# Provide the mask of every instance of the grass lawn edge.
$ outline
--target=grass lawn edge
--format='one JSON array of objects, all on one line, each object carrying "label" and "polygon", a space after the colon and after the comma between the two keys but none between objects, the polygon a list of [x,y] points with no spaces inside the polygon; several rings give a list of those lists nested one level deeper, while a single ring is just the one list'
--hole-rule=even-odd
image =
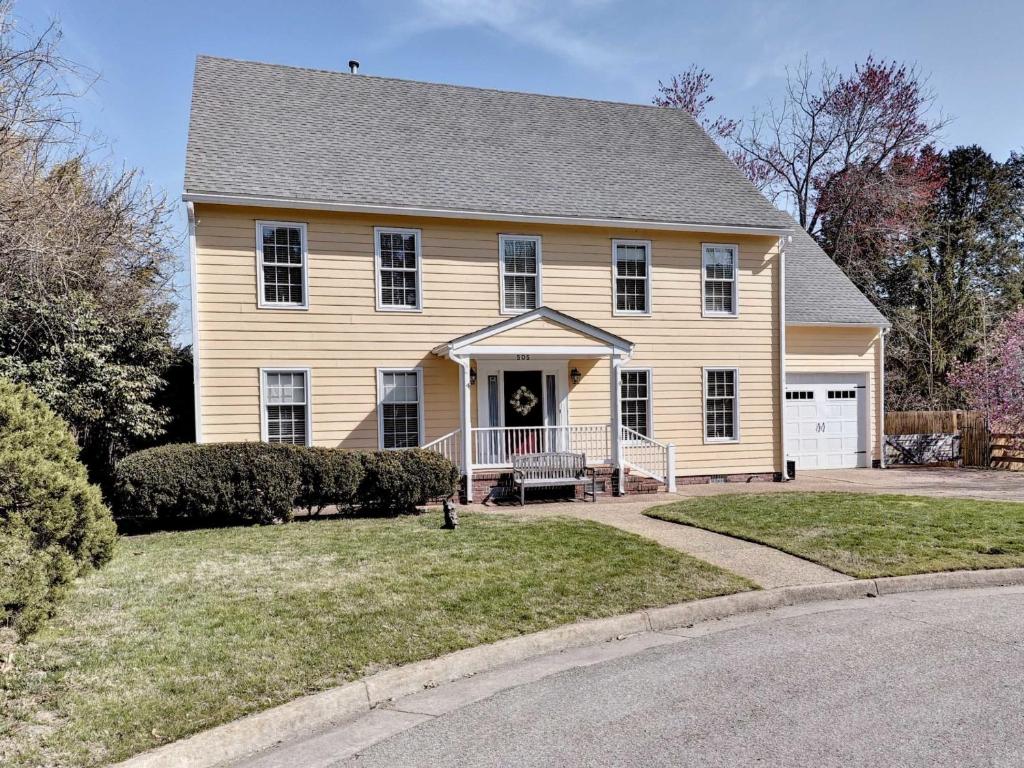
[{"label": "grass lawn edge", "polygon": [[794,492],[778,494],[740,493],[687,499],[651,507],[642,513],[653,519],[696,528],[765,546],[861,580],[964,571],[985,571],[1024,567],[1024,503],[1011,501],[834,491]]}]

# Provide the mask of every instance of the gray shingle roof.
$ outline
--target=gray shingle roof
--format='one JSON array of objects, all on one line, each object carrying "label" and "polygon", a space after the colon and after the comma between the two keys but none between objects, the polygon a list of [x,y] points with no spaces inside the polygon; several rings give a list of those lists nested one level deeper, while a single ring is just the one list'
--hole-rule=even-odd
[{"label": "gray shingle roof", "polygon": [[297,68],[200,56],[196,65],[185,175],[185,193],[240,195],[335,203],[446,209],[521,215],[549,215],[748,227],[789,227],[792,223],[758,192],[687,113],[657,107],[481,89]]},{"label": "gray shingle roof", "polygon": [[786,248],[785,268],[786,320],[791,323],[861,324],[889,327],[888,321],[861,292],[806,231],[794,221],[794,233]]}]

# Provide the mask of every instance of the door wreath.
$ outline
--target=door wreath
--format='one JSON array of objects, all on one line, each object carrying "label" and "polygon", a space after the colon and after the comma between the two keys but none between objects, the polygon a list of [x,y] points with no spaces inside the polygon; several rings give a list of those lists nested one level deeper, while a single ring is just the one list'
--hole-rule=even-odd
[{"label": "door wreath", "polygon": [[522,416],[528,415],[539,402],[538,397],[524,385],[517,390],[510,399],[509,403],[516,412]]}]

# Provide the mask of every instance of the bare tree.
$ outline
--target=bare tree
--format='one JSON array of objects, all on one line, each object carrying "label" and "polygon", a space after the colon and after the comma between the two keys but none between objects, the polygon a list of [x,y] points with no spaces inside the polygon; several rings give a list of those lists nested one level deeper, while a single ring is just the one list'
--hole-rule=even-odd
[{"label": "bare tree", "polygon": [[10,0],[0,0],[0,375],[30,384],[44,400],[71,424],[97,476],[136,441],[158,435],[165,417],[152,404],[170,355],[171,284],[177,265],[171,205],[164,196],[147,187],[137,171],[93,161],[101,144],[82,132],[74,108],[75,100],[94,75],[60,55],[61,32],[54,24],[35,35],[18,27]]},{"label": "bare tree", "polygon": [[[784,100],[753,113],[752,117],[727,137],[758,173],[755,179],[769,196],[792,210],[802,227],[817,235],[826,208],[840,222],[868,198],[877,198],[877,183],[902,158],[917,156],[939,133],[946,120],[928,117],[935,99],[921,73],[914,67],[891,61],[876,61],[870,56],[849,75],[824,65],[818,74],[805,62],[788,72]],[[894,189],[902,194],[906,186],[897,184]],[[842,189],[841,195],[833,191],[838,184]]]}]

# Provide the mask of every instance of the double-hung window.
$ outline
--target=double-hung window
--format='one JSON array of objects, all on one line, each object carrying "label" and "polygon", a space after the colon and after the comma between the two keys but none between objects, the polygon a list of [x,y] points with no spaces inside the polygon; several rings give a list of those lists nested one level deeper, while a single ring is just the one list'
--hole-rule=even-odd
[{"label": "double-hung window", "polygon": [[738,371],[733,368],[706,368],[704,372],[705,422],[705,442],[736,442],[739,437],[738,385]]},{"label": "double-hung window", "polygon": [[542,305],[541,264],[541,238],[536,236],[522,236],[500,235],[499,240],[501,296],[501,312],[507,314],[515,314],[535,309]]},{"label": "double-hung window", "polygon": [[287,370],[275,369],[265,369],[261,371],[262,385],[263,423],[263,438],[266,442],[305,445],[310,445],[310,373],[308,369]]},{"label": "double-hung window", "polygon": [[651,310],[650,305],[651,296],[650,285],[650,242],[644,241],[614,240],[613,245],[614,299],[614,314],[649,315]]},{"label": "double-hung window", "polygon": [[704,244],[702,248],[702,295],[704,316],[734,317],[738,315],[737,271],[738,249],[736,245]]},{"label": "double-hung window", "polygon": [[265,308],[308,309],[307,284],[307,247],[306,224],[297,223],[259,221],[257,225],[258,288],[258,307]]},{"label": "double-hung window", "polygon": [[422,371],[418,369],[380,369],[378,373],[378,412],[380,443],[382,449],[416,448],[421,444],[423,427],[423,398]]},{"label": "double-hung window", "polygon": [[[622,426],[645,437],[651,438],[651,371],[647,369],[627,369],[621,371],[620,394]],[[635,436],[626,433],[625,439],[635,439]]]},{"label": "double-hung window", "polygon": [[415,229],[395,229],[377,227],[375,231],[375,246],[377,309],[385,311],[418,311],[422,308],[420,231]]}]

